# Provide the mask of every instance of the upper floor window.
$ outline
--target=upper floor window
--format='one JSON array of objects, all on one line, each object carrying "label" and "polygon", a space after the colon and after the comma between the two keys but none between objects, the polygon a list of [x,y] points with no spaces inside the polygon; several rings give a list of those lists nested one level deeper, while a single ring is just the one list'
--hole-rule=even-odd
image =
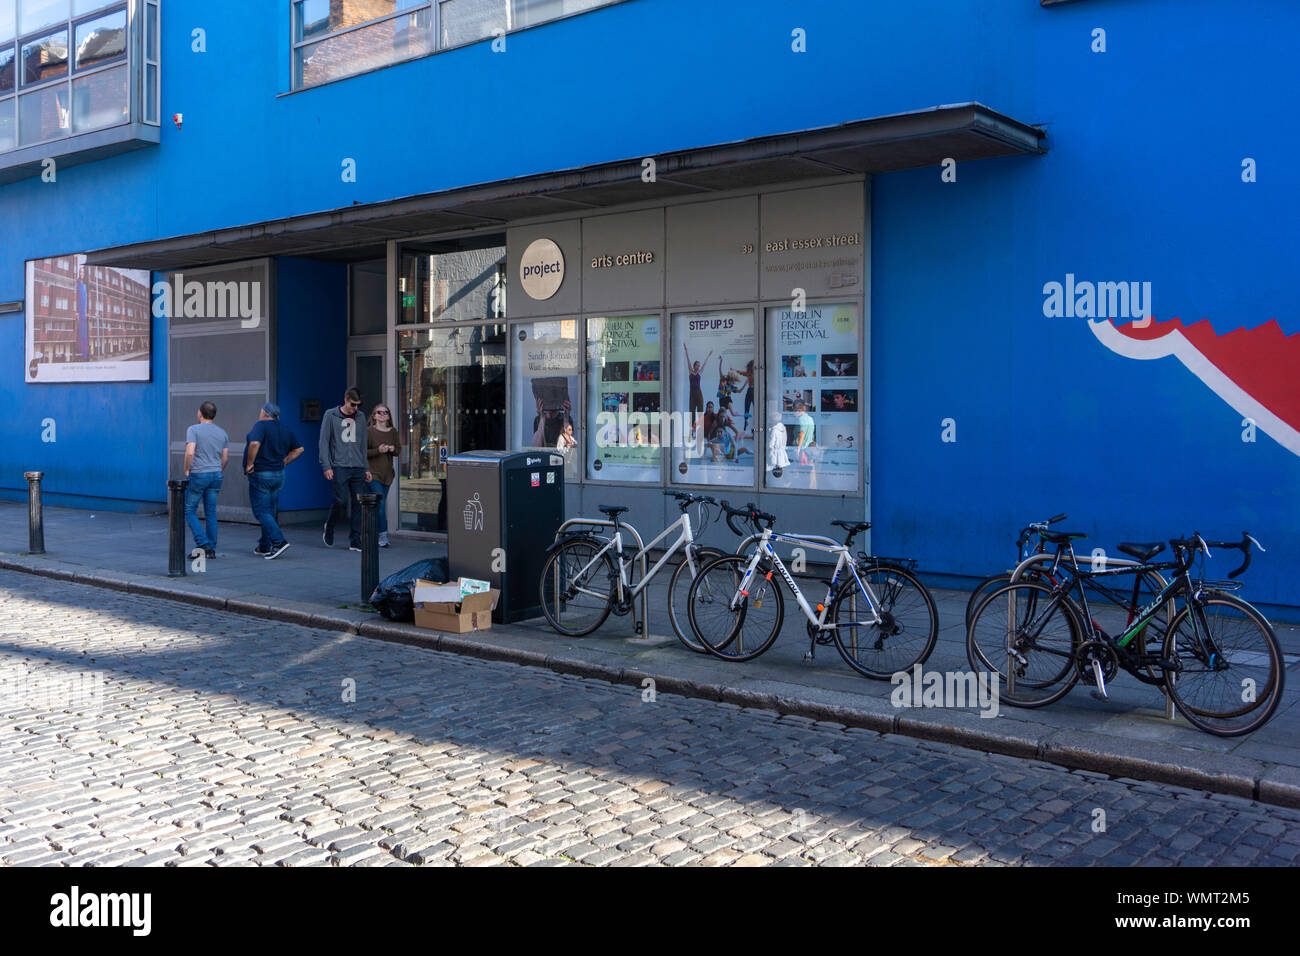
[{"label": "upper floor window", "polygon": [[[157,75],[159,0],[0,0],[0,169],[6,166],[4,154],[134,122],[157,125],[159,112]],[[49,155],[67,155],[78,147],[72,144],[45,152]]]},{"label": "upper floor window", "polygon": [[293,0],[293,89],[309,87],[456,46],[467,44],[617,2],[622,0]]}]

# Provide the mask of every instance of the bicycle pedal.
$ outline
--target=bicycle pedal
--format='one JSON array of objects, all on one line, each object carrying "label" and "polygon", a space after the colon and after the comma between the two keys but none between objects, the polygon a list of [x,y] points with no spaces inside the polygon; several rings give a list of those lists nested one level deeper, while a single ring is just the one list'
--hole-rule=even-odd
[{"label": "bicycle pedal", "polygon": [[1101,702],[1110,702],[1108,695],[1104,695],[1095,689],[1090,692],[1091,697]]}]

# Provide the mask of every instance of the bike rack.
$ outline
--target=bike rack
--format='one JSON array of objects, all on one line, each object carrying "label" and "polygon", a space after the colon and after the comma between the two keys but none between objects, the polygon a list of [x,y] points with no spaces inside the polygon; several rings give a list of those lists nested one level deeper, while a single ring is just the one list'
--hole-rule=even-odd
[{"label": "bike rack", "polygon": [[[1056,558],[1052,553],[1034,554],[1021,561],[1011,572],[1011,582],[1016,581],[1024,570],[1036,563],[1049,563]],[[1139,567],[1143,562],[1122,558],[1114,558],[1107,556],[1103,563],[1108,566],[1131,567]],[[1176,719],[1177,711],[1171,695],[1165,689],[1165,718],[1172,721]],[[1091,569],[1093,563],[1091,555],[1083,556],[1076,555],[1076,560],[1080,563],[1086,562]],[[1167,585],[1166,579],[1157,571],[1150,572],[1158,579],[1161,588]],[[1014,693],[1014,678],[1010,677],[1009,685]],[[1009,626],[1014,628],[1014,619]]]},{"label": "bike rack", "polygon": [[[565,521],[557,530],[553,544],[558,543],[566,530],[572,526],[585,527],[614,527],[614,521],[607,519],[576,518]],[[644,580],[647,567],[643,540],[635,528],[627,522],[620,522],[619,527],[628,533],[629,537],[634,539],[639,555],[641,580]],[[642,590],[639,598],[641,607],[639,621],[634,620],[634,629],[638,637],[649,638],[647,603],[648,587]]]}]

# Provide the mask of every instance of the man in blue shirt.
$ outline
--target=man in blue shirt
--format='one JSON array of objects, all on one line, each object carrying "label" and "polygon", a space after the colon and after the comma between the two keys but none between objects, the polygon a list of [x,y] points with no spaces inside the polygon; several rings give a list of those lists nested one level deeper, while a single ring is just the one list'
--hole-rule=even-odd
[{"label": "man in blue shirt", "polygon": [[278,501],[284,482],[284,468],[303,453],[303,447],[291,430],[280,421],[280,408],[274,403],[268,402],[262,406],[258,420],[246,437],[245,472],[248,478],[250,506],[262,529],[261,538],[253,553],[270,560],[279,557],[289,546],[278,524]]}]

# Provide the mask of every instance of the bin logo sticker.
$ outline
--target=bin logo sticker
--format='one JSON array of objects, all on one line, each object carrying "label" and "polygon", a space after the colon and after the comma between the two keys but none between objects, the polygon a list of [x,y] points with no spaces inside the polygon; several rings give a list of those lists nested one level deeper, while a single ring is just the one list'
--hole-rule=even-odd
[{"label": "bin logo sticker", "polygon": [[540,472],[531,472],[530,477],[530,481],[531,487],[535,488],[540,487]]},{"label": "bin logo sticker", "polygon": [[479,493],[475,492],[467,502],[463,511],[465,531],[483,531],[484,512]]},{"label": "bin logo sticker", "polygon": [[546,482],[549,486],[555,484],[555,477],[556,473],[553,471],[548,471],[547,473]]}]

